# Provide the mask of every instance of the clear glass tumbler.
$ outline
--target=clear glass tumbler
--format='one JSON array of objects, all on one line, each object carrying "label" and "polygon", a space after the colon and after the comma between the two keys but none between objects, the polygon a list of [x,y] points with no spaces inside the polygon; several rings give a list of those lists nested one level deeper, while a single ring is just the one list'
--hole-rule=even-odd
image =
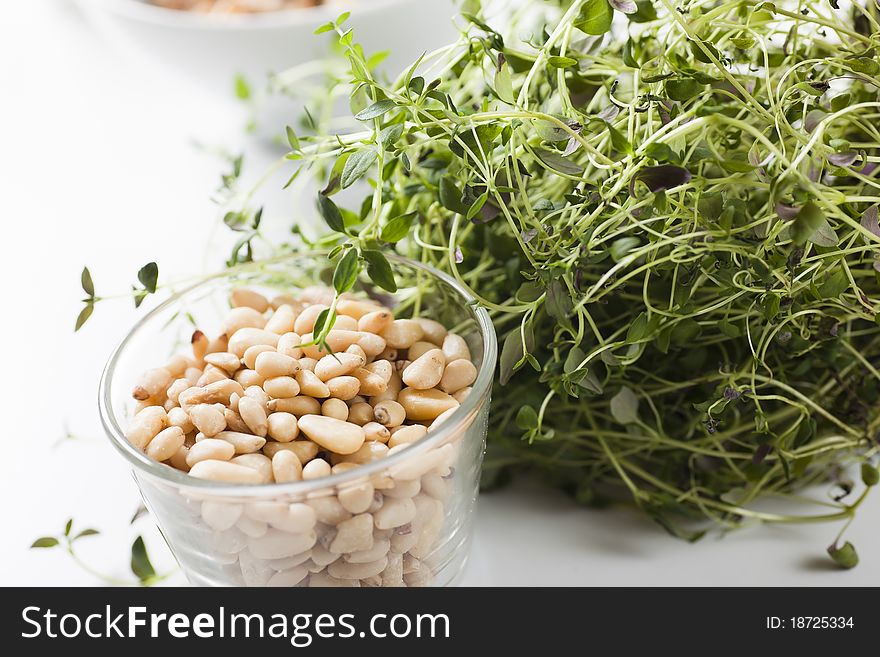
[{"label": "clear glass tumbler", "polygon": [[[226,586],[444,586],[454,584],[467,559],[485,443],[490,391],[498,348],[490,317],[456,281],[431,267],[395,256],[388,257],[401,286],[397,294],[389,296],[362,278],[354,288],[357,294],[374,296],[394,309],[397,318],[416,315],[436,319],[466,339],[479,373],[471,392],[445,423],[405,450],[354,469],[320,479],[282,484],[236,485],[198,479],[149,458],[125,439],[123,431],[136,406],[129,393],[138,375],[188,345],[194,321],[201,327],[216,327],[229,308],[230,289],[242,286],[278,295],[326,282],[331,272],[324,254],[299,254],[239,267],[208,278],[168,299],[141,320],[114,351],[103,373],[99,394],[101,418],[110,441],[128,461],[143,498],[190,583],[197,585]],[[350,513],[339,499],[362,499],[363,513]]]}]

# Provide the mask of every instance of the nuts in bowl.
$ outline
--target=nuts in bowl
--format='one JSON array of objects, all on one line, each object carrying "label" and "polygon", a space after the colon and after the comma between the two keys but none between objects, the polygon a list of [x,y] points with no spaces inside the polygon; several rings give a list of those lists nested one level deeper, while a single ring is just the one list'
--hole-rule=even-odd
[{"label": "nuts in bowl", "polygon": [[[495,355],[494,335],[486,313],[471,306],[460,287],[424,266],[395,258],[394,266],[417,282],[394,299],[374,300],[365,295],[340,298],[335,305],[336,321],[320,342],[312,337],[333,301],[333,292],[321,286],[278,284],[292,265],[306,269],[321,257],[295,256],[274,267],[263,265],[237,280],[214,279],[158,307],[123,343],[112,358],[102,385],[102,416],[112,440],[134,466],[135,479],[189,579],[197,584],[305,586],[410,586],[450,583],[465,561],[485,435],[488,395]],[[118,374],[157,349],[149,328],[169,339],[163,323],[181,324],[184,313],[197,319],[199,328],[190,333],[187,350],[174,352],[160,367],[146,367],[126,384]],[[204,305],[211,306],[216,321],[202,323]],[[225,311],[217,308],[218,294],[227,302]]]}]

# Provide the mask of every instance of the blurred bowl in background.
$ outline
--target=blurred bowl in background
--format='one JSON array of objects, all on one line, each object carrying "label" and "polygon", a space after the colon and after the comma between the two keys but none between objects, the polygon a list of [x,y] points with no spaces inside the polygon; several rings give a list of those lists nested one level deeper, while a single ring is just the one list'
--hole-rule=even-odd
[{"label": "blurred bowl in background", "polygon": [[362,44],[367,54],[387,50],[392,53],[382,68],[395,76],[424,52],[433,50],[454,41],[456,33],[452,21],[456,8],[452,0],[330,0],[321,6],[245,14],[207,13],[169,9],[154,5],[147,0],[78,0],[83,10],[107,37],[121,46],[135,49],[216,93],[229,96],[235,76],[239,74],[259,84],[268,75],[327,56],[331,51],[336,34],[313,35],[317,27],[336,18],[344,11],[351,11],[351,16],[346,25],[354,28],[356,40]]}]

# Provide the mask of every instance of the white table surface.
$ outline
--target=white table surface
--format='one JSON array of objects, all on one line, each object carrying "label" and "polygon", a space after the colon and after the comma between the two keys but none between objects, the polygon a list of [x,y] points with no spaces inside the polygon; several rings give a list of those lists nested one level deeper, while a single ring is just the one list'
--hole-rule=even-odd
[{"label": "white table surface", "polygon": [[[163,280],[220,267],[226,251],[203,257],[205,240],[218,222],[217,209],[208,198],[219,180],[220,163],[192,147],[193,140],[234,149],[243,144],[243,110],[225,96],[196,90],[168,73],[122,55],[97,36],[65,0],[32,0],[7,4],[0,18],[0,178],[2,182],[3,290],[0,342],[3,346],[3,417],[0,498],[6,511],[0,532],[0,585],[90,585],[98,580],[73,565],[63,552],[27,549],[35,537],[58,532],[71,515],[79,528],[95,526],[103,535],[82,541],[82,557],[106,573],[125,576],[132,537],[143,532],[160,571],[174,564],[149,518],[130,528],[128,519],[139,504],[135,487],[121,460],[103,438],[95,405],[99,372],[111,348],[137,316],[128,300],[101,304],[85,329],[75,336],[71,331],[79,306],[79,272],[86,262],[90,266],[100,295],[126,291],[140,265],[158,258]],[[823,551],[838,529],[832,526],[756,527],[691,545],[672,538],[630,510],[594,511],[578,508],[561,495],[529,482],[481,497],[474,546],[463,583],[471,585],[880,585],[880,494],[867,502],[848,534],[861,553],[862,565],[849,573],[830,568]],[[67,426],[79,439],[56,444]]]}]

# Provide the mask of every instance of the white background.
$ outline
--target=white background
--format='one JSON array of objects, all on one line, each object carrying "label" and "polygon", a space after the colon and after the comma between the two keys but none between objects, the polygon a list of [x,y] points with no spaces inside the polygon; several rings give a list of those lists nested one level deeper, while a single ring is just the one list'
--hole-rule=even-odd
[{"label": "white background", "polygon": [[[208,199],[218,183],[221,164],[193,147],[193,141],[234,148],[242,143],[243,112],[225,89],[202,91],[164,70],[125,55],[106,43],[65,0],[31,0],[5,3],[0,22],[0,171],[3,254],[0,343],[3,366],[0,495],[4,515],[0,528],[0,585],[94,584],[98,580],[72,564],[64,552],[27,549],[34,537],[58,532],[71,515],[79,528],[95,526],[103,535],[82,541],[82,557],[100,571],[125,578],[131,537],[144,532],[159,570],[173,569],[173,562],[148,518],[129,528],[128,519],[138,505],[137,493],[125,466],[102,436],[95,404],[99,372],[111,349],[137,317],[128,300],[101,304],[85,329],[75,336],[71,331],[79,306],[79,274],[84,263],[90,266],[100,295],[125,292],[140,265],[157,258],[163,281],[221,266],[226,251],[204,255],[205,245],[218,222],[217,209]],[[562,495],[522,482],[517,487],[481,497],[474,547],[463,584],[480,585],[880,585],[880,494],[867,502],[848,534],[861,553],[862,565],[849,573],[830,568],[823,550],[837,531],[833,526],[753,527],[692,545],[677,541],[629,510],[593,511],[577,508]],[[56,445],[67,427],[79,438]]]}]

